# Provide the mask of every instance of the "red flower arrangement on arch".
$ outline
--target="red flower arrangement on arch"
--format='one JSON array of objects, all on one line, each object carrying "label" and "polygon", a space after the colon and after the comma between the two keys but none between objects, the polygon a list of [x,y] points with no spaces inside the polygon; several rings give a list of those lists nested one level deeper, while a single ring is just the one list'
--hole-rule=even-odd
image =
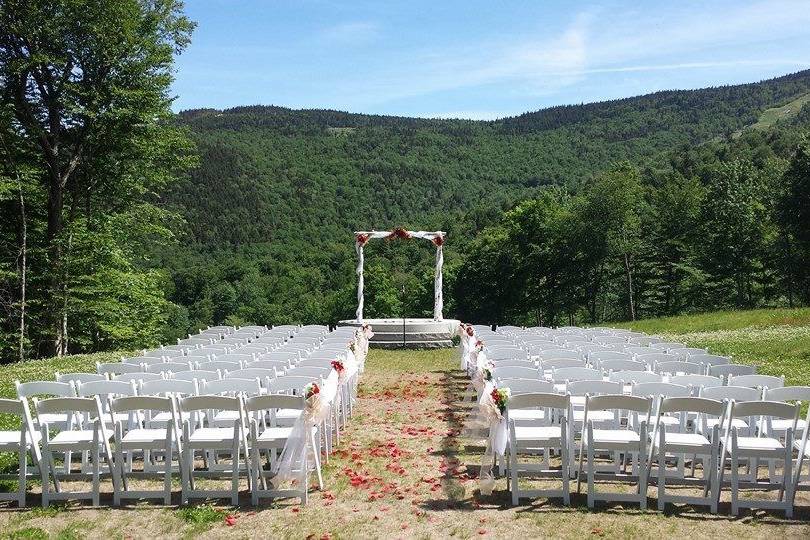
[{"label": "red flower arrangement on arch", "polygon": [[338,373],[338,376],[342,376],[345,369],[343,362],[339,360],[335,360],[331,361],[331,363],[332,368]]},{"label": "red flower arrangement on arch", "polygon": [[432,243],[436,246],[439,247],[443,246],[444,242],[444,237],[441,235],[437,235],[432,239]]},{"label": "red flower arrangement on arch", "polygon": [[389,234],[388,238],[409,239],[411,238],[411,234],[405,229],[401,227],[397,227]]},{"label": "red flower arrangement on arch", "polygon": [[357,235],[356,233],[356,242],[361,246],[365,246],[368,242],[370,238],[370,235],[362,233],[358,233]]}]

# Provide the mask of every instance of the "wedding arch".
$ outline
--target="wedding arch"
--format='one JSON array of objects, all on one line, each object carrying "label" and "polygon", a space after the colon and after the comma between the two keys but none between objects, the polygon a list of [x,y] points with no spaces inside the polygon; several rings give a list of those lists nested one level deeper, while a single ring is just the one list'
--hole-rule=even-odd
[{"label": "wedding arch", "polygon": [[443,286],[442,268],[443,264],[443,246],[446,233],[442,231],[429,232],[425,231],[408,231],[402,228],[397,228],[392,231],[363,231],[355,232],[355,247],[358,257],[358,262],[356,271],[358,278],[357,298],[358,304],[356,315],[357,322],[363,322],[364,296],[364,246],[372,239],[408,239],[415,238],[427,240],[433,243],[436,248],[434,283],[434,321],[443,321],[443,294],[442,290]]}]

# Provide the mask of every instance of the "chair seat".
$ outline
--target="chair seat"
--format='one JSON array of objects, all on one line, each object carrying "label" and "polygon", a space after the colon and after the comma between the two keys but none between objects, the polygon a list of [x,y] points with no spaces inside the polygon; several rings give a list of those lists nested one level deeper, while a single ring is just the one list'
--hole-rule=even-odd
[{"label": "chair seat", "polygon": [[[153,416],[149,421],[149,425],[164,425],[168,422],[172,420],[172,412],[161,412]],[[185,421],[191,419],[193,413],[187,412],[180,412],[179,417],[181,421]]]},{"label": "chair seat", "polygon": [[515,426],[515,437],[517,441],[544,441],[559,440],[561,437],[561,428],[558,426]]},{"label": "chair seat", "polygon": [[[704,435],[693,433],[671,433],[667,432],[665,436],[666,444],[668,446],[688,447],[693,448],[707,447],[712,446],[710,442]],[[660,442],[657,437],[653,443],[657,448]],[[651,433],[649,437],[653,437]]]},{"label": "chair seat", "polygon": [[[21,435],[21,431],[0,431],[0,446],[5,447],[19,447]],[[26,440],[27,446],[31,447],[31,434],[34,440],[38,445],[41,438],[41,433],[36,431],[32,434],[26,433]]]},{"label": "chair seat", "polygon": [[291,427],[269,427],[264,430],[258,437],[258,441],[269,441],[286,440],[291,435],[293,428]]},{"label": "chair seat", "polygon": [[69,446],[91,446],[93,441],[94,430],[65,430],[57,433],[49,442],[49,446],[53,448],[57,448],[64,445]]},{"label": "chair seat", "polygon": [[212,425],[219,427],[226,426],[231,427],[236,421],[240,420],[239,412],[237,411],[224,410],[216,413],[211,421]]},{"label": "chair seat", "polygon": [[[117,423],[122,422],[128,422],[130,418],[129,413],[103,413],[102,418],[106,426],[111,426]],[[95,421],[95,418],[91,420]]]},{"label": "chair seat", "polygon": [[545,417],[545,411],[542,409],[517,409],[509,411],[509,418],[514,421],[534,421],[543,420]]},{"label": "chair seat", "polygon": [[192,433],[189,438],[189,442],[202,444],[209,443],[221,443],[233,440],[234,434],[233,428],[215,427],[210,427],[206,428],[199,428]]},{"label": "chair seat", "polygon": [[[798,439],[793,441],[793,448],[800,452],[802,443],[801,439]],[[806,457],[810,457],[810,443],[808,443],[805,448],[805,452],[804,452]]]},{"label": "chair seat", "polygon": [[737,436],[737,447],[742,450],[754,450],[759,451],[766,450],[768,451],[783,450],[784,448],[783,444],[778,440],[770,437],[741,437]]},{"label": "chair seat", "polygon": [[593,429],[593,444],[621,444],[638,443],[640,440],[639,434],[631,430],[607,429]]},{"label": "chair seat", "polygon": [[126,432],[122,439],[122,444],[133,443],[144,444],[165,442],[167,433],[165,429],[158,429],[148,428],[146,429],[135,429]]}]

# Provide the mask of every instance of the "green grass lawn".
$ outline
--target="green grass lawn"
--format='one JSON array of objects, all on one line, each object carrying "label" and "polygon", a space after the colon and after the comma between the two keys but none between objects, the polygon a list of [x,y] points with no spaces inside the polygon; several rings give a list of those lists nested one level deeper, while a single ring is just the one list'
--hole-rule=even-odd
[{"label": "green grass lawn", "polygon": [[636,321],[612,325],[659,335],[692,346],[708,348],[711,353],[732,356],[734,363],[757,364],[759,373],[773,375],[784,375],[787,385],[810,385],[810,308],[722,312]]}]

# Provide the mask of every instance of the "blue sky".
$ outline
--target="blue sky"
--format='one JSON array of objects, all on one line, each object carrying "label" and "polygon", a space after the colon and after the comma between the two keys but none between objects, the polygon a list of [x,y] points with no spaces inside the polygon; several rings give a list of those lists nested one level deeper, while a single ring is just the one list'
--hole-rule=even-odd
[{"label": "blue sky", "polygon": [[328,108],[358,112],[430,117],[497,118],[554,105],[605,100],[676,88],[693,88],[755,81],[810,68],[810,3],[806,1],[692,1],[640,2],[476,1],[435,1],[225,0],[187,0],[186,13],[198,23],[190,47],[177,59],[174,109],[269,104],[298,108]]}]

